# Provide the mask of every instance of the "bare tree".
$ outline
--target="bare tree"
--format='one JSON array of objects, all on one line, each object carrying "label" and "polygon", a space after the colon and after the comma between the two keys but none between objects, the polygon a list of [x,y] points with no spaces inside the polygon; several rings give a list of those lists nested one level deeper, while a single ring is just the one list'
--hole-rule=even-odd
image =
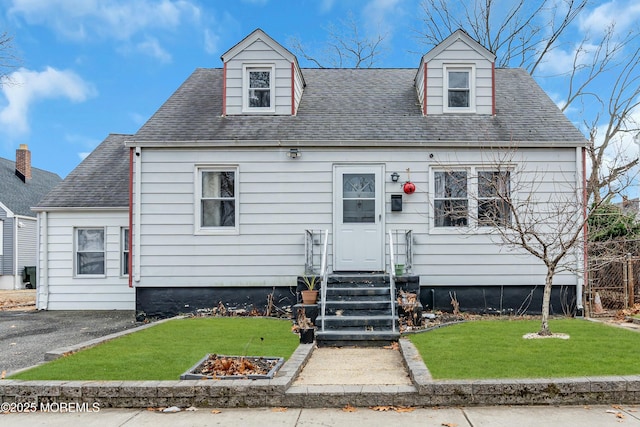
[{"label": "bare tree", "polygon": [[589,0],[563,0],[564,8],[557,7],[557,0],[521,0],[507,3],[493,0],[470,1],[460,0],[423,0],[425,31],[420,33],[428,45],[436,45],[453,32],[460,28],[464,29],[468,34],[497,56],[497,67],[521,67],[533,74],[538,66],[557,45],[570,25],[584,9]]},{"label": "bare tree", "polygon": [[[591,51],[592,59],[588,64],[578,64],[578,52],[570,75],[564,110],[588,97],[595,99],[602,108],[590,121],[585,120],[585,126],[589,131],[587,151],[591,162],[591,169],[587,181],[588,198],[596,204],[600,204],[604,194],[619,193],[636,177],[628,174],[639,162],[638,157],[629,157],[617,143],[626,134],[635,137],[640,130],[640,124],[635,121],[633,115],[640,104],[640,47],[637,43],[640,39],[639,33],[629,33],[622,40],[614,41],[614,27],[611,26]],[[609,88],[608,92],[599,94],[590,89],[591,84],[608,77],[608,84],[601,87]],[[629,46],[638,46],[633,50],[629,51]]]},{"label": "bare tree", "polygon": [[0,35],[0,85],[9,83],[10,81],[9,74],[12,69],[16,68],[19,63],[18,59],[14,52],[13,43],[13,38],[8,32],[2,32]]},{"label": "bare tree", "polygon": [[295,54],[311,62],[320,68],[372,68],[382,54],[382,43],[387,35],[378,35],[367,37],[361,33],[358,23],[350,12],[345,20],[340,20],[338,25],[330,24],[326,30],[328,39],[320,50],[309,50],[298,37],[290,37],[289,44]]},{"label": "bare tree", "polygon": [[[508,197],[503,200],[512,214],[510,226],[496,228],[504,244],[522,249],[543,261],[547,268],[545,284],[541,333],[547,333],[549,301],[553,276],[571,248],[578,244],[585,221],[603,202],[627,188],[634,178],[633,172],[639,162],[637,157],[627,155],[620,144],[626,134],[637,135],[640,125],[633,120],[640,101],[640,52],[638,27],[620,36],[613,24],[600,35],[585,34],[577,44],[569,32],[576,19],[587,11],[588,0],[521,0],[511,3],[483,0],[468,2],[461,0],[423,0],[424,18],[424,30],[421,35],[428,44],[436,45],[455,30],[462,28],[497,56],[496,65],[500,67],[523,67],[535,78],[558,79],[566,90],[560,103],[565,114],[574,113],[582,120],[590,169],[586,184],[587,196],[585,202],[571,205],[568,200],[547,201],[548,208],[546,221],[538,222],[529,208],[529,199],[512,200]],[[555,52],[561,49],[572,52],[573,60],[569,69],[554,76],[537,76]],[[560,225],[554,230],[543,230],[540,226],[546,222]],[[588,213],[585,207],[586,201],[590,201]],[[605,93],[600,92],[602,87],[610,89]]]},{"label": "bare tree", "polygon": [[[614,146],[627,133],[637,134],[639,125],[631,120],[640,100],[640,53],[638,27],[620,36],[612,25],[599,35],[585,34],[582,40],[576,43],[569,32],[576,19],[587,11],[588,0],[522,0],[508,3],[491,0],[480,0],[469,2],[461,0],[422,0],[424,29],[420,34],[427,44],[436,45],[458,28],[463,29],[497,56],[496,65],[500,67],[522,67],[535,77],[554,52],[562,48],[573,52],[572,67],[552,78],[562,81],[566,91],[560,103],[564,112],[575,111],[583,120],[588,142],[588,153],[591,166],[587,188],[589,200],[600,203],[603,193],[619,191],[633,178],[625,175],[638,164],[638,157],[630,158]],[[597,85],[611,88],[608,93],[598,93]],[[592,99],[601,107],[599,111],[593,109]],[[601,85],[602,81],[614,83]]]},{"label": "bare tree", "polygon": [[[515,146],[498,150],[486,150],[481,163],[482,167],[477,169],[474,177],[465,172],[443,166],[443,171],[436,174],[435,179],[436,203],[433,208],[435,221],[444,221],[445,225],[466,227],[469,232],[488,236],[497,243],[509,248],[513,253],[527,253],[539,260],[546,267],[541,312],[541,325],[538,334],[544,336],[550,335],[549,322],[551,293],[555,277],[562,272],[577,272],[582,269],[577,257],[582,247],[584,227],[588,218],[583,210],[582,195],[577,186],[574,172],[568,173],[538,169],[528,163],[526,154]],[[438,201],[440,192],[445,196],[444,203]]]}]

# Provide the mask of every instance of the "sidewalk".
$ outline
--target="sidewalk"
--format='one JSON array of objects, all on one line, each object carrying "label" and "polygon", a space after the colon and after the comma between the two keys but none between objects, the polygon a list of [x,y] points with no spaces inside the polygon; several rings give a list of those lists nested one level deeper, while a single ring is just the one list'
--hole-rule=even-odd
[{"label": "sidewalk", "polygon": [[323,409],[267,408],[245,409],[201,409],[176,413],[166,413],[137,409],[105,409],[95,413],[37,413],[0,415],[0,426],[34,426],[67,427],[71,425],[100,426],[145,427],[212,425],[235,426],[281,426],[285,427],[324,426],[396,426],[409,427],[413,426],[430,427],[440,426],[473,427],[547,427],[552,426],[575,427],[597,426],[601,427],[640,426],[640,414],[632,407],[618,408],[607,406],[575,407],[477,407],[437,409],[433,408],[410,408],[407,412],[374,410],[370,408]]}]

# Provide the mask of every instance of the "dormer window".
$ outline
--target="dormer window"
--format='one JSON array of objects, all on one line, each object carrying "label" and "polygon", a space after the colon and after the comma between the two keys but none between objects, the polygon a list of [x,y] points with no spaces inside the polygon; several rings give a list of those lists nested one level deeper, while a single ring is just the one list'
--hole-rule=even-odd
[{"label": "dormer window", "polygon": [[475,99],[474,89],[475,73],[474,67],[470,66],[445,66],[444,71],[445,81],[444,102],[444,112],[475,112]]},{"label": "dormer window", "polygon": [[244,106],[243,110],[246,112],[275,112],[274,100],[272,96],[274,71],[274,66],[244,66]]}]

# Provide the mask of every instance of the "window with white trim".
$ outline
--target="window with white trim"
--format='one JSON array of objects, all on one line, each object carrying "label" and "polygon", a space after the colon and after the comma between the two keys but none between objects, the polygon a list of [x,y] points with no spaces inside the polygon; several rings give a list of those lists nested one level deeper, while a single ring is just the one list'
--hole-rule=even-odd
[{"label": "window with white trim", "polygon": [[122,228],[121,231],[121,275],[126,277],[129,273],[129,238],[130,234],[129,232],[129,228]]},{"label": "window with white trim", "polygon": [[470,66],[445,66],[444,69],[444,110],[450,112],[470,112],[474,111],[475,107],[474,81],[475,77],[474,68]]},{"label": "window with white trim", "polygon": [[75,267],[76,275],[105,275],[105,228],[75,228]]},{"label": "window with white trim", "polygon": [[436,171],[434,174],[434,225],[437,227],[456,227],[468,225],[468,208],[469,202],[467,196],[467,170],[458,170],[456,171]]},{"label": "window with white trim", "polygon": [[455,168],[445,170],[434,170],[433,175],[433,225],[437,228],[467,227],[473,225],[481,227],[495,227],[510,224],[511,220],[509,205],[511,198],[511,175],[509,171],[490,170],[473,167]]},{"label": "window with white trim", "polygon": [[197,211],[197,223],[199,231],[237,231],[238,223],[237,194],[237,167],[199,167],[197,170],[198,187],[196,213]]},{"label": "window with white trim", "polygon": [[503,226],[511,223],[511,212],[509,207],[510,195],[510,171],[478,171],[478,199],[477,218],[480,226]]},{"label": "window with white trim", "polygon": [[243,110],[247,112],[271,112],[275,111],[274,86],[274,75],[275,71],[273,66],[244,66],[244,87]]}]

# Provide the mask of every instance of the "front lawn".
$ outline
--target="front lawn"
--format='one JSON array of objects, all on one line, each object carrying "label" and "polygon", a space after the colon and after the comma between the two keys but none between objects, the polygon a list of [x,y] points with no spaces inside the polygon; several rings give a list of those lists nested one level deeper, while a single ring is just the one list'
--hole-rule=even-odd
[{"label": "front lawn", "polygon": [[223,355],[290,357],[300,341],[298,336],[292,333],[290,320],[251,317],[245,318],[221,317],[223,318],[193,318],[172,320],[138,332],[127,335],[12,376],[13,379],[36,380],[175,380],[208,353],[215,353]]},{"label": "front lawn", "polygon": [[510,378],[538,378],[594,376],[629,375],[640,374],[640,333],[590,321],[575,319],[565,319],[550,321],[551,332],[570,334],[570,339],[522,339],[524,334],[538,331],[541,323],[537,320],[484,320],[458,324],[411,336],[410,340],[418,349],[434,379],[487,379]]}]

